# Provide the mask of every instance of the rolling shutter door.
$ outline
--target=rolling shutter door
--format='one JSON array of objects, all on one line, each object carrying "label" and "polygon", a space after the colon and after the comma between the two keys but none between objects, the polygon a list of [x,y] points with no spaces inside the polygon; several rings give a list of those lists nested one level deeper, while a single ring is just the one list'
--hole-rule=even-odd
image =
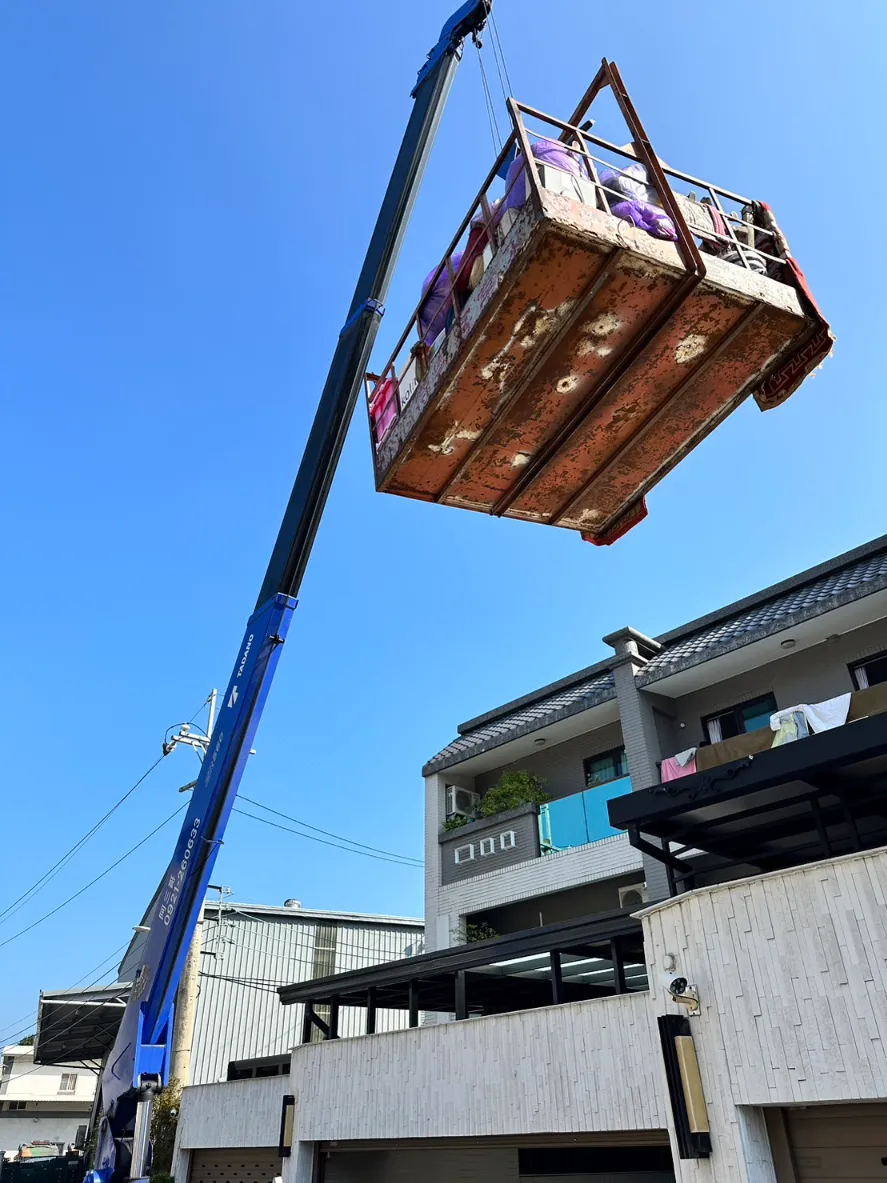
[{"label": "rolling shutter door", "polygon": [[811,1106],[805,1109],[787,1110],[786,1117],[798,1183],[867,1183],[872,1180],[887,1180],[887,1104],[849,1104],[837,1106]]}]

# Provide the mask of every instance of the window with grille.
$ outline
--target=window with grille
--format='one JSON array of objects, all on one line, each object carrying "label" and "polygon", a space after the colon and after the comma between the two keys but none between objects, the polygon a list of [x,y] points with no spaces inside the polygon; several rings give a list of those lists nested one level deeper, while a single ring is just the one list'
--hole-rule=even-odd
[{"label": "window with grille", "polygon": [[63,1073],[60,1082],[59,1093],[73,1093],[76,1091],[77,1077],[77,1073]]}]

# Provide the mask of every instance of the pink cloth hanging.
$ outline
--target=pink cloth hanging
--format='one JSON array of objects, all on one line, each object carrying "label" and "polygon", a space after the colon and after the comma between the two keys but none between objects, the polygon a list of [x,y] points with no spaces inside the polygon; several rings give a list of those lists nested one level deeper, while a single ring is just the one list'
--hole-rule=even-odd
[{"label": "pink cloth hanging", "polygon": [[661,782],[665,783],[696,773],[696,761],[694,754],[683,766],[678,763],[676,757],[672,757],[665,759],[661,762]]}]

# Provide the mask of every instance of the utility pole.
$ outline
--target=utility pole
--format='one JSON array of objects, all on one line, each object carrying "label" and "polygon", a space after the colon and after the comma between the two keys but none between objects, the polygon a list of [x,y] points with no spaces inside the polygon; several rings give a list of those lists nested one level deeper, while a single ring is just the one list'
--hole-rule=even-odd
[{"label": "utility pole", "polygon": [[[170,1060],[170,1079],[176,1079],[183,1088],[190,1083],[191,1058],[199,985],[199,976],[201,959],[204,910],[202,905],[183,969],[181,980],[176,994]],[[170,751],[179,743],[184,743],[194,748],[201,760],[209,746],[215,720],[217,700],[217,690],[213,689],[207,699],[209,711],[205,736],[193,734],[188,724],[183,724],[168,746]]]},{"label": "utility pole", "polygon": [[185,963],[180,984],[176,993],[170,1064],[170,1079],[176,1079],[182,1087],[189,1085],[192,1047],[197,1005],[204,914],[202,906],[194,932]]}]

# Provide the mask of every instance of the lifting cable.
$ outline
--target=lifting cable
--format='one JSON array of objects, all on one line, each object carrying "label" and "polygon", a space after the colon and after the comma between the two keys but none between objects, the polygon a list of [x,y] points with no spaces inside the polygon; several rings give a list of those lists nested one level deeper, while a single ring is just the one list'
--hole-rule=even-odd
[{"label": "lifting cable", "polygon": [[500,83],[503,93],[503,98],[514,97],[514,90],[508,69],[504,50],[496,21],[495,13],[490,11],[490,23],[492,38],[493,51]]},{"label": "lifting cable", "polygon": [[482,41],[476,31],[473,35],[473,42],[476,47],[487,114],[494,151],[497,156],[501,150],[502,144],[501,133],[496,115],[482,54]]}]

